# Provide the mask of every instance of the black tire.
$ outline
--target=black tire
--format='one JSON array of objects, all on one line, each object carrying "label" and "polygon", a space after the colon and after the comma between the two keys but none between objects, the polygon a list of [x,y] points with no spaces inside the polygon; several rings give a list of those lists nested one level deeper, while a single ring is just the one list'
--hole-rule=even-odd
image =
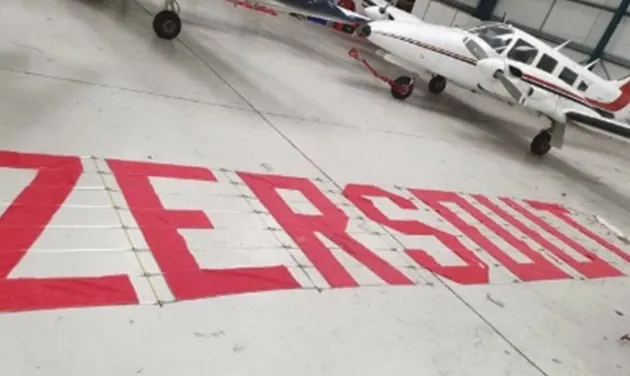
[{"label": "black tire", "polygon": [[342,31],[349,34],[355,33],[356,27],[352,25],[345,24],[344,26],[343,24]]},{"label": "black tire", "polygon": [[547,154],[551,148],[551,144],[552,134],[548,131],[544,130],[534,137],[530,145],[530,151],[534,154],[540,156]]},{"label": "black tire", "polygon": [[160,38],[164,39],[171,40],[177,37],[181,31],[182,25],[181,19],[175,12],[168,10],[162,10],[154,17],[153,24],[153,28],[156,35]]},{"label": "black tire", "polygon": [[391,87],[391,93],[394,98],[401,100],[407,99],[413,92],[414,86],[410,77],[404,76],[400,76],[394,80],[393,84]]},{"label": "black tire", "polygon": [[428,87],[430,92],[434,94],[439,94],[445,90],[447,81],[445,77],[439,76],[434,76],[429,82]]}]

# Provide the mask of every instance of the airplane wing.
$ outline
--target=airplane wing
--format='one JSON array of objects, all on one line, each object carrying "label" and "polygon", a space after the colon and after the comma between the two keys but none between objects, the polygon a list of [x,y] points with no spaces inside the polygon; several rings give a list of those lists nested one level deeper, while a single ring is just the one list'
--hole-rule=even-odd
[{"label": "airplane wing", "polygon": [[245,4],[255,8],[262,7],[270,9],[279,13],[290,14],[313,17],[329,21],[343,23],[365,23],[371,21],[370,18],[356,12],[351,11],[337,5],[325,6],[312,6],[309,1],[295,0],[225,0],[238,5]]},{"label": "airplane wing", "polygon": [[622,122],[611,119],[604,118],[600,116],[572,109],[565,112],[567,119],[610,133],[626,138],[630,138],[630,124],[622,123]]},{"label": "airplane wing", "polygon": [[348,18],[354,20],[353,22],[358,22],[362,23],[371,21],[371,18],[368,17],[356,12],[352,11],[351,11],[340,6],[336,7],[341,10]]}]

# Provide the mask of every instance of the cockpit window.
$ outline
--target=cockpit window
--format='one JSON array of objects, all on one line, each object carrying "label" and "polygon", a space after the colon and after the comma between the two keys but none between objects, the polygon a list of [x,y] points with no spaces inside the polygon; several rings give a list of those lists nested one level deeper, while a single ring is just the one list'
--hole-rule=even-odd
[{"label": "cockpit window", "polygon": [[509,59],[521,62],[525,64],[531,64],[535,59],[538,54],[538,50],[533,46],[527,42],[521,39],[519,39],[515,44],[513,48],[508,52],[508,59]]},{"label": "cockpit window", "polygon": [[512,29],[508,25],[500,24],[489,24],[470,29],[469,32],[477,36],[488,44],[496,52],[500,54],[504,51],[507,46],[509,46],[512,41],[514,34]]}]

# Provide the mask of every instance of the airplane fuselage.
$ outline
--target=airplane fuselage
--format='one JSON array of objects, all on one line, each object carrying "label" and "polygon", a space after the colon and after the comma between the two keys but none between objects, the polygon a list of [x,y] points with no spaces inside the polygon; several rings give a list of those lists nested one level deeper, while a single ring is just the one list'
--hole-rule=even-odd
[{"label": "airplane fuselage", "polygon": [[395,59],[404,60],[404,66],[412,65],[416,72],[423,71],[430,67],[431,72],[448,78],[452,82],[464,87],[473,88],[477,86],[476,75],[471,75],[471,71],[475,69],[475,59],[468,51],[462,42],[466,32],[438,25],[419,24],[408,27],[403,34],[399,31],[399,24],[386,21],[378,21],[370,23],[371,33],[367,39],[372,43],[382,48],[393,55]]}]

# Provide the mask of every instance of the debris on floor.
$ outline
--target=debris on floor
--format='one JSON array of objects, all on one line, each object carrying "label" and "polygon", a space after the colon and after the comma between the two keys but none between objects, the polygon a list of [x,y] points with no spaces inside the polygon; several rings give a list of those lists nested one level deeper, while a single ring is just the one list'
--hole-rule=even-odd
[{"label": "debris on floor", "polygon": [[506,307],[505,306],[505,305],[502,301],[495,299],[488,293],[485,298],[494,304],[502,308]]}]

